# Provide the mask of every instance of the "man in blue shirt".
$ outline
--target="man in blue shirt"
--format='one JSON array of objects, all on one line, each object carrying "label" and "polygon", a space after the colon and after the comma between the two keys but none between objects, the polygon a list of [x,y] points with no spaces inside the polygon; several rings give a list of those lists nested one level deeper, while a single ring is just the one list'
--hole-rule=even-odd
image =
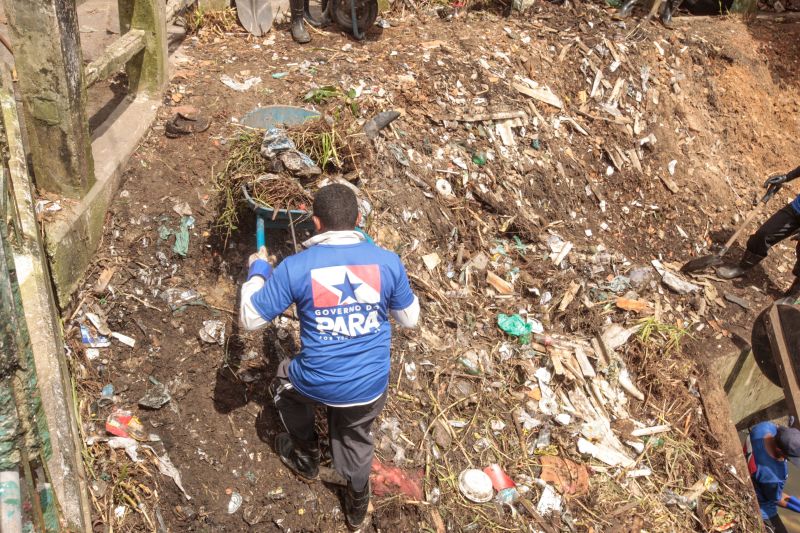
[{"label": "man in blue shirt", "polygon": [[778,514],[778,506],[800,513],[800,499],[784,493],[783,489],[788,475],[787,459],[800,467],[800,430],[783,426],[777,426],[771,422],[762,422],[752,427],[744,445],[744,453],[761,512],[761,516],[768,533],[786,533],[787,531]]},{"label": "man in blue shirt", "polygon": [[282,361],[270,389],[279,415],[287,431],[276,436],[275,448],[285,465],[304,478],[313,479],[318,476],[320,452],[315,426],[315,407],[321,404],[327,407],[329,437],[333,466],[347,481],[343,507],[347,524],[352,530],[361,527],[365,520],[369,502],[369,477],[374,449],[371,426],[385,404],[390,370],[391,316],[403,327],[415,327],[419,314],[419,302],[410,287],[406,272],[398,256],[371,243],[356,228],[359,218],[356,195],[345,185],[333,184],[320,189],[314,198],[313,219],[316,235],[304,243],[305,250],[284,260],[273,270],[267,259],[265,247],[251,257],[248,281],[242,286],[240,322],[248,330],[260,328],[295,304],[300,323],[301,351],[294,359]]},{"label": "man in blue shirt", "polygon": [[[748,240],[745,252],[738,265],[725,265],[717,268],[717,274],[724,279],[731,279],[740,277],[763,260],[772,246],[800,232],[800,195],[798,195],[793,202],[779,210],[758,229]],[[770,177],[764,185],[776,192],[786,183],[800,177],[800,166],[787,174],[783,174]],[[786,296],[794,296],[800,293],[800,242],[798,242],[797,251],[798,259],[793,269],[795,280],[791,286],[786,292]]]}]

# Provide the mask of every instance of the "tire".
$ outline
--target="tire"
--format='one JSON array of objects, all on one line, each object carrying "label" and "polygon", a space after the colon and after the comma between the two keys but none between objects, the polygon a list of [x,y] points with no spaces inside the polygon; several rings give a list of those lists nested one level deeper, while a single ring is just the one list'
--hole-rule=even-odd
[{"label": "tire", "polygon": [[[376,0],[355,0],[356,4],[356,9],[358,33],[363,34],[372,26],[374,25],[378,15],[378,6]],[[353,34],[350,0],[330,0],[335,2],[333,12],[335,22],[349,33]]]}]

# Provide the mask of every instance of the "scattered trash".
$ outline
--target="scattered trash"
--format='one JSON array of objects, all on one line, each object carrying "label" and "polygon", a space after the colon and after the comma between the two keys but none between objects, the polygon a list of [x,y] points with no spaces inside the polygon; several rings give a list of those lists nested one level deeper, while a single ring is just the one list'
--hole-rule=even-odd
[{"label": "scattered trash", "polygon": [[92,332],[88,326],[81,324],[80,327],[82,344],[90,348],[105,348],[110,346],[111,344],[110,340],[105,336],[98,334]]},{"label": "scattered trash", "polygon": [[36,215],[41,215],[45,213],[52,213],[60,211],[63,209],[59,201],[53,201],[41,199],[36,202],[35,209]]},{"label": "scattered trash", "polygon": [[435,187],[437,192],[442,196],[445,197],[453,197],[452,185],[445,179],[441,178],[436,181]]},{"label": "scattered trash", "polygon": [[210,121],[207,117],[201,116],[197,110],[188,106],[182,106],[184,109],[176,110],[172,117],[165,123],[165,136],[169,138],[177,138],[182,136],[205,131],[210,127]]},{"label": "scattered trash", "polygon": [[161,240],[165,240],[174,234],[175,238],[175,241],[172,248],[173,252],[183,257],[188,256],[189,240],[189,229],[194,226],[195,221],[192,216],[183,216],[178,230],[174,231],[163,225],[159,228],[159,236]]},{"label": "scattered trash", "polygon": [[476,469],[466,469],[459,474],[459,488],[464,497],[471,501],[478,503],[484,503],[489,501],[494,497],[493,483],[491,478],[484,471]]},{"label": "scattered trash", "polygon": [[163,291],[160,296],[168,305],[172,311],[180,309],[181,307],[195,303],[200,299],[200,294],[196,291],[192,289],[170,288]]},{"label": "scattered trash", "polygon": [[492,464],[482,470],[491,479],[492,487],[498,492],[506,489],[516,487],[516,485],[512,479],[508,476],[498,464]]},{"label": "scattered trash", "polygon": [[192,500],[191,496],[187,493],[183,486],[180,472],[174,465],[166,453],[158,457],[158,467],[161,474],[171,478],[180,491],[182,492],[186,500]]},{"label": "scattered trash", "polygon": [[540,516],[546,517],[554,512],[561,512],[562,502],[562,498],[554,489],[551,485],[545,484],[542,491],[540,498],[537,504],[536,510]]},{"label": "scattered trash", "polygon": [[135,347],[136,342],[133,338],[117,332],[110,332],[110,336],[125,345],[132,348]]},{"label": "scattered trash", "polygon": [[100,397],[98,400],[98,406],[103,407],[113,404],[114,398],[114,388],[113,384],[107,384],[102,388]]},{"label": "scattered trash", "polygon": [[519,338],[522,344],[528,344],[532,334],[541,333],[544,331],[543,325],[538,321],[529,319],[528,321],[524,320],[520,315],[507,315],[500,313],[497,318],[497,323],[501,330],[512,336]]},{"label": "scattered trash", "polygon": [[133,438],[140,441],[147,440],[148,436],[140,420],[129,411],[120,409],[117,409],[109,415],[106,421],[105,428],[108,433],[121,437],[129,438]]},{"label": "scattered trash", "polygon": [[687,281],[683,278],[674,272],[665,268],[661,262],[657,260],[653,260],[652,263],[658,273],[661,275],[663,283],[672,290],[679,294],[683,295],[699,291],[701,287],[692,283]]},{"label": "scattered trash", "polygon": [[568,459],[556,456],[544,456],[540,457],[542,468],[540,476],[542,480],[554,484],[560,493],[568,497],[574,497],[583,495],[589,492],[589,473],[585,465],[578,464]]},{"label": "scattered trash", "polygon": [[380,462],[377,458],[373,458],[371,473],[372,492],[377,496],[396,495],[402,495],[414,501],[423,501],[423,493],[421,485],[422,471],[416,470],[411,472],[405,471],[395,466],[387,466]]},{"label": "scattered trash", "polygon": [[211,344],[217,344],[224,347],[225,341],[225,331],[226,327],[224,322],[220,320],[203,320],[203,326],[199,331],[199,336],[202,341]]},{"label": "scattered trash", "polygon": [[171,400],[171,396],[167,387],[167,386],[161,383],[151,376],[150,375],[149,380],[152,384],[143,397],[139,399],[138,404],[141,407],[151,409],[159,409],[165,405]]},{"label": "scattered trash", "polygon": [[228,514],[234,514],[241,507],[243,500],[242,496],[237,492],[232,492],[229,501],[227,505],[227,510]]},{"label": "scattered trash", "polygon": [[363,127],[363,130],[368,139],[372,140],[376,138],[381,130],[385,128],[395,120],[400,117],[400,113],[396,111],[388,111],[379,113],[365,123]]},{"label": "scattered trash", "polygon": [[750,309],[750,304],[747,300],[736,295],[732,293],[726,292],[725,291],[724,296],[726,300],[738,305],[744,309]]},{"label": "scattered trash", "polygon": [[91,312],[86,312],[85,315],[100,335],[107,336],[111,335],[112,332],[105,319],[100,317],[99,315]]},{"label": "scattered trash", "polygon": [[487,271],[487,283],[493,287],[498,293],[504,295],[508,295],[513,294],[514,290],[513,284],[509,282],[497,275],[490,271]]},{"label": "scattered trash", "polygon": [[243,82],[239,82],[235,80],[227,75],[222,75],[220,80],[223,84],[232,89],[239,92],[244,92],[261,83],[261,77],[252,77],[247,79]]},{"label": "scattered trash", "polygon": [[428,270],[431,271],[441,264],[441,259],[437,253],[433,252],[422,257],[423,262]]}]

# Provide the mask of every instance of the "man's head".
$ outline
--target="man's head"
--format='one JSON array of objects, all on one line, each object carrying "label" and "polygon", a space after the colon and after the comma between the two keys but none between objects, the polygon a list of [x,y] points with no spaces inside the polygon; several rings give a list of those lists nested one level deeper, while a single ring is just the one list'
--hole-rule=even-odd
[{"label": "man's head", "polygon": [[776,439],[776,444],[781,453],[789,460],[797,466],[800,466],[800,430],[794,428],[779,426],[777,430]]},{"label": "man's head", "polygon": [[359,215],[357,198],[352,190],[343,184],[336,183],[320,188],[314,197],[313,206],[313,221],[317,232],[348,230],[354,229],[358,221]]}]

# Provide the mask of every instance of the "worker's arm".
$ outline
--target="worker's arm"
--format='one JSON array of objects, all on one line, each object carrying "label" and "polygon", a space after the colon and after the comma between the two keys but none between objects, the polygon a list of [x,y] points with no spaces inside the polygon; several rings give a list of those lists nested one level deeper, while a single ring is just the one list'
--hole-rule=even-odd
[{"label": "worker's arm", "polygon": [[781,495],[781,499],[777,502],[778,506],[791,510],[795,512],[800,513],[800,501],[797,497],[782,493]]},{"label": "worker's arm", "polygon": [[293,300],[289,283],[288,269],[285,261],[273,270],[272,265],[259,254],[251,258],[248,279],[242,286],[240,310],[239,316],[241,326],[246,330],[253,330],[263,327],[290,306]]},{"label": "worker's arm", "polygon": [[413,297],[413,302],[407,307],[403,309],[391,309],[390,314],[401,327],[409,328],[413,328],[417,325],[420,311],[419,300],[415,294]]},{"label": "worker's arm", "polygon": [[389,306],[390,314],[401,327],[412,328],[416,326],[418,322],[420,311],[419,300],[412,290],[404,267],[400,263],[400,269],[395,281],[394,289],[389,302]]}]

